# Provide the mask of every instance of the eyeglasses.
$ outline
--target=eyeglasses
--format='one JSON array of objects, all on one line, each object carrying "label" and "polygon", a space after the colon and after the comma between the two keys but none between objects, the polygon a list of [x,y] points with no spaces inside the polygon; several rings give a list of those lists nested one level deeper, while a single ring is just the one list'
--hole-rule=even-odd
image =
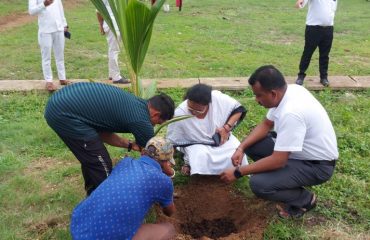
[{"label": "eyeglasses", "polygon": [[194,115],[200,115],[205,113],[208,109],[208,105],[202,110],[198,110],[194,109],[189,106],[187,106],[189,111]]}]

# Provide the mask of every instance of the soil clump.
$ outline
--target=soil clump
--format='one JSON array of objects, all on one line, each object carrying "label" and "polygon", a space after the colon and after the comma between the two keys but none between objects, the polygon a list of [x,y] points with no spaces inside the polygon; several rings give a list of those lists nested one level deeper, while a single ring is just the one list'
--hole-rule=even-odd
[{"label": "soil clump", "polygon": [[201,176],[197,175],[192,177],[187,185],[175,187],[175,191],[178,197],[174,199],[177,211],[172,217],[167,217],[158,212],[157,222],[170,222],[174,224],[178,233],[175,239],[178,240],[203,239],[222,239],[226,240],[247,239],[263,239],[263,233],[274,211],[273,204],[255,197],[248,198],[237,192],[233,187],[220,181],[219,176]]}]

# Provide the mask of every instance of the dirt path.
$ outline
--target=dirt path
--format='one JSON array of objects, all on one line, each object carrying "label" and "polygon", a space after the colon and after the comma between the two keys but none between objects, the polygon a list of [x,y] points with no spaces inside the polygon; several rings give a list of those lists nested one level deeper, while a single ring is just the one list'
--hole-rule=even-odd
[{"label": "dirt path", "polygon": [[[0,32],[6,31],[11,29],[14,28],[22,26],[30,22],[35,21],[36,21],[37,17],[38,16],[30,16],[27,11],[28,6],[25,3],[25,11],[23,12],[14,13],[1,17],[0,18]],[[74,8],[75,7],[81,4],[88,2],[88,0],[64,0],[63,3],[65,10]]]},{"label": "dirt path", "polygon": [[226,240],[249,239],[263,239],[263,233],[274,211],[272,203],[255,198],[246,198],[235,192],[232,186],[224,184],[220,181],[218,176],[196,176],[191,179],[189,184],[179,187],[175,190],[179,197],[175,199],[175,203],[177,211],[173,217],[169,218],[159,213],[159,222],[163,221],[172,222],[176,227],[178,234],[175,240],[205,239],[222,239]]}]

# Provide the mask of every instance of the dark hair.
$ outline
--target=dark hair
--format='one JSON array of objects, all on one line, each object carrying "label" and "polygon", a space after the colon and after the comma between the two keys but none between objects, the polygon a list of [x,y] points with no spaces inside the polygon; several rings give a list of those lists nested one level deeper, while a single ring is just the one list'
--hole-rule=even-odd
[{"label": "dark hair", "polygon": [[170,119],[172,118],[174,114],[175,106],[174,102],[171,97],[163,93],[158,94],[160,95],[156,95],[147,100],[148,101],[152,107],[161,113],[160,118],[165,121]]},{"label": "dark hair", "polygon": [[208,85],[199,83],[201,84],[198,84],[192,86],[192,87],[188,89],[184,97],[184,100],[188,99],[196,103],[204,105],[208,105],[211,101],[212,100],[211,97],[212,87]]},{"label": "dark hair", "polygon": [[248,81],[248,83],[252,86],[257,82],[259,82],[262,88],[266,90],[272,90],[284,88],[286,86],[286,82],[283,75],[282,74],[278,69],[271,65],[266,65],[258,68],[250,77]]}]

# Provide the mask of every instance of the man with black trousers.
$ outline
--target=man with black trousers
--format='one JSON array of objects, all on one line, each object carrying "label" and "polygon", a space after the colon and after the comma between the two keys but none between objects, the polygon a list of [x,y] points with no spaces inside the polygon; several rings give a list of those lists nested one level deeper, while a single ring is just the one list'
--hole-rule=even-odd
[{"label": "man with black trousers", "polygon": [[[169,96],[162,94],[154,96],[147,100],[142,99],[131,94],[117,87],[101,83],[90,83],[82,82],[67,86],[53,94],[47,103],[44,116],[48,124],[58,135],[64,142],[80,162],[85,183],[85,190],[89,196],[110,174],[112,170],[112,161],[104,143],[117,147],[125,148],[139,151],[146,145],[147,141],[154,136],[154,125],[163,123],[173,117],[175,106],[173,101]],[[131,133],[135,138],[135,143],[116,134],[117,133]]]},{"label": "man with black trousers", "polygon": [[317,47],[319,48],[319,60],[320,82],[325,87],[329,86],[328,74],[329,56],[333,39],[333,29],[335,13],[337,6],[337,0],[297,0],[296,5],[297,8],[303,8],[307,3],[308,7],[308,11],[306,20],[305,39],[305,44],[300,63],[298,77],[295,83],[302,86],[306,75],[306,71],[308,68],[313,54]]}]

